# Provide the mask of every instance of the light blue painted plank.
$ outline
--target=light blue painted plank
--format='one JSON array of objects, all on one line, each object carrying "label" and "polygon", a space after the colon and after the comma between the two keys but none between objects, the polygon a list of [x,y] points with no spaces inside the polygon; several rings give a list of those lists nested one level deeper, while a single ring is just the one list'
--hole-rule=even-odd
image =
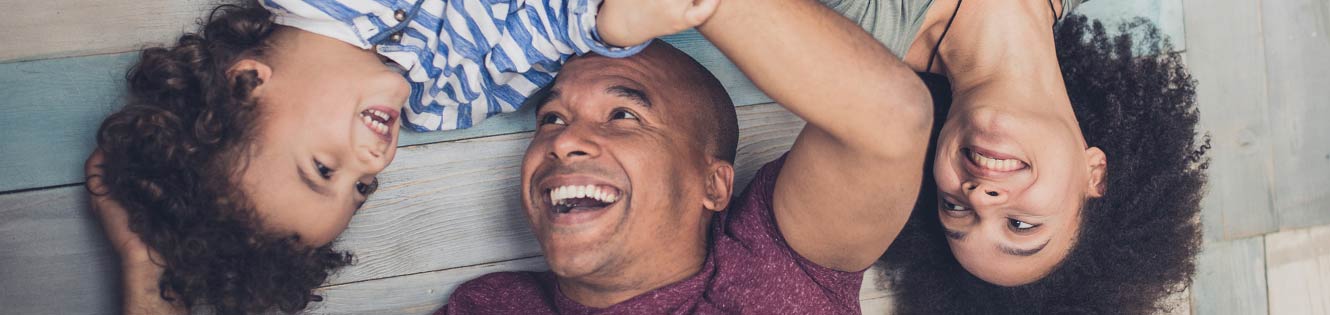
[{"label": "light blue painted plank", "polygon": [[[94,134],[102,119],[122,104],[124,73],[137,53],[119,54],[0,64],[0,124],[6,131],[0,134],[0,179],[0,192],[22,189],[77,183],[82,181],[82,162],[95,146]],[[724,83],[736,105],[747,105],[771,102],[768,98],[754,87],[720,52],[693,30],[664,38],[696,58]],[[470,130],[424,133],[403,133],[400,144],[404,146],[529,131],[534,127],[533,113],[527,110],[492,118]]]},{"label": "light blue painted plank", "polygon": [[1266,278],[1264,243],[1263,238],[1258,237],[1227,241],[1212,242],[1205,244],[1202,252],[1197,259],[1197,274],[1191,290],[1192,296],[1193,313],[1206,315],[1213,314],[1255,315],[1267,313],[1268,306]]},{"label": "light blue painted plank", "polygon": [[1186,49],[1183,15],[1183,9],[1182,0],[1098,0],[1086,2],[1077,8],[1074,12],[1102,22],[1109,31],[1116,31],[1119,26],[1130,19],[1138,17],[1143,18],[1155,24],[1163,35],[1167,36],[1173,43],[1174,47],[1178,52]]},{"label": "light blue painted plank", "polygon": [[1275,210],[1282,230],[1326,224],[1330,224],[1330,160],[1330,83],[1330,0],[1280,0],[1261,2],[1262,25],[1264,31],[1270,112],[1270,122],[1274,156],[1274,174]]}]

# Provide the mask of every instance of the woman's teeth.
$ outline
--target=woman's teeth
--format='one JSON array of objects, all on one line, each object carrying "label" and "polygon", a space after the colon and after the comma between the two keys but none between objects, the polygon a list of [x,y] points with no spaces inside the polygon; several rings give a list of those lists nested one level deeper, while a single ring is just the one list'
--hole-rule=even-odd
[{"label": "woman's teeth", "polygon": [[996,171],[1001,171],[1006,172],[1019,170],[1025,167],[1025,163],[1019,160],[1013,159],[1000,159],[990,158],[972,150],[969,150],[969,158],[977,165],[981,168]]},{"label": "woman's teeth", "polygon": [[551,205],[560,206],[572,206],[575,199],[582,198],[589,198],[602,203],[607,204],[614,203],[619,198],[617,189],[611,187],[594,185],[573,185],[571,186],[561,186],[551,189],[549,193]]}]

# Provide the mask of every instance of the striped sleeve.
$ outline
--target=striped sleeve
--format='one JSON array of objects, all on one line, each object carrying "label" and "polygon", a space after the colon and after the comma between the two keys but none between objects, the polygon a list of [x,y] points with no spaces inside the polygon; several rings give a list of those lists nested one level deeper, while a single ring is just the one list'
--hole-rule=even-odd
[{"label": "striped sleeve", "polygon": [[612,47],[601,41],[596,29],[597,11],[602,0],[262,0],[263,5],[275,14],[277,23],[332,37],[362,48],[372,48],[403,68],[412,88],[412,95],[403,110],[403,126],[416,131],[431,131],[469,128],[494,115],[515,111],[525,100],[542,86],[551,82],[564,62],[571,56],[592,53],[613,57],[625,57],[639,52],[646,44],[628,48]]}]

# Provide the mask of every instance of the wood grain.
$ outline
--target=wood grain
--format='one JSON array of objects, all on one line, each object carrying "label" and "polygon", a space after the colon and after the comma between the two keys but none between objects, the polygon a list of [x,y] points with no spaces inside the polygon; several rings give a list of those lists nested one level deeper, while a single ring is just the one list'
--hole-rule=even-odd
[{"label": "wood grain", "polygon": [[[6,126],[6,132],[0,133],[0,178],[19,179],[0,181],[0,192],[77,183],[82,182],[82,162],[95,146],[95,132],[103,118],[123,104],[125,70],[136,60],[137,53],[116,54],[0,64],[0,126]],[[720,79],[737,106],[771,102],[762,92],[756,89],[734,65],[695,31],[688,31],[662,39],[696,58]],[[403,132],[399,144],[404,146],[532,131],[534,116],[528,105],[527,110],[495,117],[467,130],[421,133]]]},{"label": "wood grain", "polygon": [[[390,169],[383,173],[381,188],[354,219],[339,240],[339,247],[356,253],[359,263],[340,272],[328,284],[371,283],[375,280],[532,257],[540,254],[513,193],[518,185],[520,157],[530,137],[530,132],[402,148]],[[0,305],[20,314],[101,314],[117,310],[117,263],[87,207],[86,193],[81,185],[0,194],[0,283]],[[758,167],[786,152],[804,123],[775,104],[739,107],[740,142],[735,185],[744,186]]]},{"label": "wood grain", "polygon": [[1197,93],[1202,129],[1211,133],[1213,149],[1208,152],[1212,158],[1209,170],[1208,190],[1203,205],[1202,216],[1206,238],[1219,240],[1243,238],[1274,231],[1278,226],[1272,205],[1272,164],[1271,147],[1274,140],[1269,130],[1265,70],[1265,51],[1263,47],[1258,3],[1244,0],[1184,0],[1186,33],[1189,48],[1185,56],[1191,73],[1198,82]]},{"label": "wood grain", "polygon": [[1330,122],[1330,107],[1327,103],[1330,98],[1330,2],[1322,0],[1261,1],[1262,24],[1265,36],[1265,58],[1269,97],[1271,138],[1279,141],[1273,141],[1275,209],[1282,229],[1300,228],[1330,223],[1330,213],[1326,205],[1330,203]]},{"label": "wood grain", "polygon": [[1271,314],[1330,314],[1330,224],[1312,228],[1274,233],[1265,236],[1269,308]]},{"label": "wood grain", "polygon": [[172,41],[184,31],[196,29],[197,20],[205,16],[215,0],[91,1],[67,0],[50,0],[46,1],[7,1],[0,10],[0,42],[7,43],[0,46],[0,62],[124,52],[137,49],[147,43],[159,43]]},{"label": "wood grain", "polygon": [[1197,275],[1191,288],[1192,314],[1223,314],[1250,315],[1267,314],[1267,298],[1265,268],[1264,242],[1262,236],[1228,241],[1221,241],[1205,244],[1203,251],[1197,259]]}]

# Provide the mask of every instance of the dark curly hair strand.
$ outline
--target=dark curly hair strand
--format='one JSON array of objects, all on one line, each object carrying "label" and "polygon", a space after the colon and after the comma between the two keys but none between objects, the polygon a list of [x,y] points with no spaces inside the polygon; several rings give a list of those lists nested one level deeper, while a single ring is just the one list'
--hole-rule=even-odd
[{"label": "dark curly hair strand", "polygon": [[1146,314],[1167,310],[1166,297],[1186,289],[1195,270],[1194,259],[1200,248],[1199,213],[1207,163],[1208,138],[1196,139],[1197,117],[1194,82],[1183,66],[1181,57],[1148,21],[1140,19],[1124,24],[1119,35],[1109,36],[1100,22],[1090,22],[1085,16],[1070,16],[1056,30],[1058,56],[1071,103],[1088,145],[1101,148],[1107,156],[1106,191],[1102,198],[1088,199],[1081,212],[1082,227],[1073,249],[1051,273],[1034,283],[1009,288],[987,283],[964,270],[951,253],[938,218],[934,184],[928,171],[920,199],[907,225],[883,257],[884,281],[895,293],[896,310],[905,314]]},{"label": "dark curly hair strand", "polygon": [[249,92],[262,83],[254,72],[228,74],[229,67],[242,58],[262,58],[275,26],[269,12],[252,1],[241,5],[222,5],[213,10],[199,33],[188,33],[180,37],[173,47],[154,47],[143,50],[137,63],[126,74],[130,94],[125,107],[105,119],[98,133],[98,145],[105,153],[105,180],[112,196],[129,212],[131,229],[151,248],[161,255],[153,259],[165,267],[159,282],[162,298],[195,309],[201,306],[222,314],[258,313],[273,310],[296,312],[321,298],[312,292],[336,269],[351,263],[351,255],[332,250],[330,245],[314,248],[302,244],[298,235],[265,230],[248,199],[239,188],[238,178],[246,166],[260,112]]}]

